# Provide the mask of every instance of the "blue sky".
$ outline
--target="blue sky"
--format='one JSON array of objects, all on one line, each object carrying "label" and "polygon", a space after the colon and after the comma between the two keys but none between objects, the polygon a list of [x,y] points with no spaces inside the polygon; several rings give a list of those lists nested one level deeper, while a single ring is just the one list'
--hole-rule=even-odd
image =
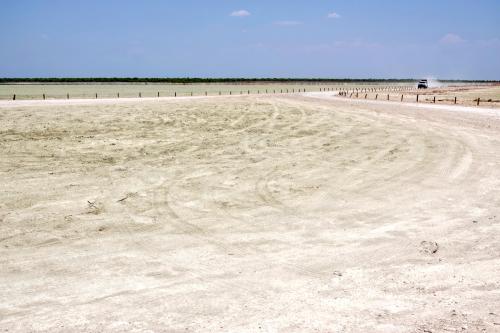
[{"label": "blue sky", "polygon": [[0,12],[0,77],[90,77],[94,76],[215,77],[321,77],[386,78],[429,77],[459,79],[500,79],[500,0],[413,0],[344,1],[336,0],[181,0],[177,1],[143,0],[73,0],[2,0]]}]

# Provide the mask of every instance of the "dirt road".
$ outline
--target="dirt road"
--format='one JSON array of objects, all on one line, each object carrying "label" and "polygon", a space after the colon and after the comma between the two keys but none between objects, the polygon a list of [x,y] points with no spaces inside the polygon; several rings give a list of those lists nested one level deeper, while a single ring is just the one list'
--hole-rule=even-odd
[{"label": "dirt road", "polygon": [[0,104],[0,331],[75,332],[385,332],[500,331],[500,118],[494,109],[475,112],[455,106],[444,109],[333,98],[328,94],[236,97],[46,104]]}]

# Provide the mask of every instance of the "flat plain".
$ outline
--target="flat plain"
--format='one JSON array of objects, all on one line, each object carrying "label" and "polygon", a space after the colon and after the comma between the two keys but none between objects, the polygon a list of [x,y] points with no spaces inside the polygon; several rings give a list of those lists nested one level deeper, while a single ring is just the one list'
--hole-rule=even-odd
[{"label": "flat plain", "polygon": [[[0,100],[10,100],[15,93],[18,100],[39,100],[45,95],[47,99],[67,99],[68,95],[70,99],[80,98],[95,99],[96,93],[98,98],[130,98],[139,97],[139,93],[143,97],[161,97],[184,96],[202,96],[206,94],[211,96],[226,95],[250,94],[277,93],[283,93],[301,90],[312,91],[317,91],[324,88],[343,87],[347,88],[355,85],[347,83],[329,84],[318,82],[296,82],[294,83],[236,83],[218,84],[214,83],[204,84],[158,84],[154,83],[148,84],[115,83],[111,84],[99,84],[95,83],[79,84],[0,84]],[[371,83],[358,83],[355,87],[376,87],[389,86],[381,82],[375,84]],[[400,83],[401,86],[409,83]]]},{"label": "flat plain", "polygon": [[495,332],[500,330],[500,118],[498,109],[455,106],[436,106],[346,99],[327,92],[286,95],[146,99],[136,100],[2,102],[0,108],[0,331],[77,332],[102,331],[229,332]]}]

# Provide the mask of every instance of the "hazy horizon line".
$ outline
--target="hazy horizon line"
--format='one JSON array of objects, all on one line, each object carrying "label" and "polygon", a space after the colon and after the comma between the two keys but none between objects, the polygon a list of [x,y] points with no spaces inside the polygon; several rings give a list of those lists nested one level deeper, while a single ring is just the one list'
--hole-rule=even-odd
[{"label": "hazy horizon line", "polygon": [[94,80],[103,82],[107,81],[112,82],[119,82],[120,80],[129,81],[145,82],[150,81],[166,82],[185,81],[270,81],[417,81],[421,79],[429,79],[447,82],[500,82],[500,80],[476,79],[438,78],[432,77],[410,78],[401,78],[389,77],[391,78],[369,77],[362,78],[356,77],[344,77],[340,78],[328,77],[200,77],[193,76],[177,77],[157,77],[117,76],[86,76],[78,77],[48,76],[46,77],[0,77],[0,83],[5,82],[12,82],[35,81],[40,80],[46,82],[54,81],[52,82],[65,81],[69,82],[86,81],[90,81]]}]

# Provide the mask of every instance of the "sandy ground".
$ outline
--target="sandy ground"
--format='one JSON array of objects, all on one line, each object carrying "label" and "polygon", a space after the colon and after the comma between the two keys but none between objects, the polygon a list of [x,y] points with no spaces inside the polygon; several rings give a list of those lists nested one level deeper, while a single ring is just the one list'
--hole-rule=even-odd
[{"label": "sandy ground", "polygon": [[480,107],[487,108],[500,108],[500,85],[496,85],[468,86],[455,86],[424,89],[412,89],[399,92],[385,91],[369,92],[358,92],[357,97],[355,92],[352,95],[352,89],[346,97],[360,99],[377,100],[382,101],[387,100],[388,93],[390,101],[401,101],[401,95],[403,95],[403,101],[408,102],[416,102],[416,95],[419,94],[419,103],[434,104],[434,96],[436,99],[435,104],[455,105],[455,97],[456,99],[456,105],[467,106],[477,106],[477,101],[479,97]]},{"label": "sandy ground", "polygon": [[33,100],[42,99],[45,93],[46,99],[67,99],[68,95],[70,99],[80,98],[95,99],[96,93],[99,98],[116,98],[119,93],[120,98],[130,98],[139,97],[139,93],[143,97],[157,97],[158,92],[161,97],[176,96],[199,96],[207,94],[210,96],[227,95],[231,93],[235,95],[252,93],[251,94],[276,92],[276,93],[296,91],[317,91],[342,87],[347,89],[351,87],[362,88],[374,87],[372,88],[393,88],[417,84],[412,82],[403,82],[398,84],[383,82],[358,82],[354,83],[344,82],[287,82],[267,83],[263,82],[254,84],[242,83],[210,84],[126,84],[121,83],[113,84],[78,83],[72,84],[0,84],[0,100],[12,100],[14,93],[17,100]]},{"label": "sandy ground", "polygon": [[472,111],[459,107],[442,108],[344,99],[325,94],[127,101],[0,104],[0,332],[379,332],[500,332],[500,118],[495,110]]}]

